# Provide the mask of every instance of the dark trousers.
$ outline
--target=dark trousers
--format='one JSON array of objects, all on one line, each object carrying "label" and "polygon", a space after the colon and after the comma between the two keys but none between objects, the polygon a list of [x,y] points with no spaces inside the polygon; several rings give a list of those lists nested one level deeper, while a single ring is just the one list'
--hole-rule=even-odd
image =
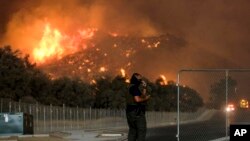
[{"label": "dark trousers", "polygon": [[128,141],[145,141],[146,135],[146,122],[145,113],[140,113],[139,115],[136,111],[132,111],[130,112],[126,112],[127,120],[129,128],[128,139]]}]

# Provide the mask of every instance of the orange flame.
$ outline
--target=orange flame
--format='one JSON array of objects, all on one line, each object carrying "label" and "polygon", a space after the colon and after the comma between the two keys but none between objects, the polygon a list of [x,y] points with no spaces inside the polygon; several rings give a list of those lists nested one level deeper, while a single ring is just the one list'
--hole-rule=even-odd
[{"label": "orange flame", "polygon": [[104,72],[108,70],[104,67],[101,67],[99,70],[99,72]]},{"label": "orange flame", "polygon": [[48,25],[48,22],[45,26],[42,37],[38,44],[38,45],[33,51],[33,57],[35,62],[39,64],[46,62],[47,60],[54,59],[60,59],[65,55],[76,52],[77,51],[81,48],[85,49],[87,46],[85,41],[88,40],[92,39],[92,38],[97,30],[96,28],[89,28],[85,29],[77,30],[77,35],[72,36],[61,33],[58,29],[52,29],[49,23]]},{"label": "orange flame", "polygon": [[124,69],[122,67],[120,70],[122,77],[125,77],[126,75],[126,73]]},{"label": "orange flame", "polygon": [[114,37],[118,37],[118,33],[112,32],[109,33],[109,34]]},{"label": "orange flame", "polygon": [[120,69],[121,75],[123,78],[127,78],[125,80],[126,83],[130,83],[130,80],[126,77],[126,73],[125,69],[122,68]]},{"label": "orange flame", "polygon": [[165,76],[164,75],[160,75],[160,77],[162,80],[163,81],[159,84],[163,85],[167,85],[167,80]]},{"label": "orange flame", "polygon": [[51,29],[49,24],[47,24],[43,33],[42,39],[40,40],[38,48],[34,48],[33,53],[35,62],[39,63],[43,63],[44,61],[52,56],[56,56],[57,58],[61,58],[63,53],[64,53],[64,49],[60,46],[60,43],[63,39],[63,37],[59,30],[55,29],[53,30]]}]

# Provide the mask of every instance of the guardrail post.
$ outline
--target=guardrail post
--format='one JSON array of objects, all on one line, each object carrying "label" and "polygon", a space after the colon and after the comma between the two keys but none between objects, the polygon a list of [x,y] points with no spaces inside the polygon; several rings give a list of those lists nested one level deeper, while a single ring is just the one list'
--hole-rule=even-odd
[{"label": "guardrail post", "polygon": [[72,109],[70,107],[70,118],[71,130],[72,128]]},{"label": "guardrail post", "polygon": [[63,120],[64,132],[65,130],[65,104],[63,104]]},{"label": "guardrail post", "polygon": [[10,100],[9,103],[9,112],[13,111],[11,110],[12,106],[11,104],[12,104]]},{"label": "guardrail post", "polygon": [[[227,69],[225,72],[226,77],[225,75],[226,79],[226,107],[228,104],[228,78],[229,72]],[[226,138],[228,136],[228,132],[229,122],[229,112],[226,112]]]},{"label": "guardrail post", "polygon": [[179,101],[180,97],[179,99],[180,95],[180,88],[179,87],[180,83],[179,85],[180,81],[180,75],[181,71],[178,72],[177,81],[177,136],[176,134],[177,141],[181,140],[180,139],[179,137],[180,131],[180,124],[179,126],[180,120],[180,108]]},{"label": "guardrail post", "polygon": [[51,132],[53,128],[52,125],[52,111],[53,113],[52,108],[52,104],[50,104],[50,130]]},{"label": "guardrail post", "polygon": [[1,99],[1,113],[3,109],[3,107],[2,109],[3,103],[3,99]]},{"label": "guardrail post", "polygon": [[[36,103],[36,130],[38,131],[39,130],[38,121],[38,103]],[[20,105],[20,104],[19,103],[19,105]]]},{"label": "guardrail post", "polygon": [[90,120],[92,120],[92,116],[91,107],[90,108],[90,112],[89,110],[90,114]]},{"label": "guardrail post", "polygon": [[44,132],[46,132],[46,122],[45,124],[46,120],[46,110],[44,105]]},{"label": "guardrail post", "polygon": [[77,129],[79,129],[79,118],[78,115],[79,117],[78,112],[79,114],[78,109],[78,105],[77,107],[76,115],[77,123]]},{"label": "guardrail post", "polygon": [[18,112],[21,112],[21,108],[20,101],[19,99],[18,106]]}]

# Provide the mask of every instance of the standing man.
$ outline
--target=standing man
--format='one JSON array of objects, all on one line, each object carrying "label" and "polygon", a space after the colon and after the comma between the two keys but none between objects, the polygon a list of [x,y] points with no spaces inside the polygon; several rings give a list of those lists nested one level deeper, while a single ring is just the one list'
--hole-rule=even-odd
[{"label": "standing man", "polygon": [[[143,80],[142,82],[142,76],[138,73],[134,73],[131,78],[130,81],[129,92],[126,96],[126,113],[128,125],[129,126],[128,141],[145,141],[146,135],[146,122],[145,111],[146,107],[145,106],[145,102],[149,100],[150,96],[151,95],[146,95],[146,84]],[[145,87],[141,89],[141,86],[143,86]]]}]

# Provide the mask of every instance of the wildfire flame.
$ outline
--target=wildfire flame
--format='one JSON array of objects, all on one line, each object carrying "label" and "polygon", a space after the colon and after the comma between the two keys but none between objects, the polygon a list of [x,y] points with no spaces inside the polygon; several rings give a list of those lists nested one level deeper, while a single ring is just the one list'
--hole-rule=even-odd
[{"label": "wildfire flame", "polygon": [[118,33],[112,32],[109,33],[109,34],[114,37],[118,37]]},{"label": "wildfire flame", "polygon": [[63,53],[64,53],[64,49],[60,46],[60,43],[63,39],[63,37],[59,30],[55,29],[53,30],[51,29],[49,24],[48,23],[45,27],[42,38],[41,39],[39,43],[39,44],[38,48],[34,48],[33,55],[34,53],[34,58],[35,62],[39,63],[43,63],[44,61],[52,56],[56,56],[57,58],[61,58]]},{"label": "wildfire flame", "polygon": [[102,72],[108,71],[107,70],[105,67],[101,67],[99,71]]},{"label": "wildfire flame", "polygon": [[122,67],[120,70],[122,77],[125,77],[126,75],[125,71]]},{"label": "wildfire flame", "polygon": [[127,78],[125,80],[126,83],[130,83],[130,80],[126,77],[126,73],[125,69],[121,68],[120,71],[123,78]]},{"label": "wildfire flame", "polygon": [[88,40],[92,39],[92,38],[97,30],[96,28],[90,28],[77,30],[77,34],[75,35],[68,35],[59,31],[60,30],[56,28],[52,29],[50,25],[48,22],[45,26],[42,37],[38,44],[38,46],[34,48],[33,53],[33,57],[35,62],[39,64],[46,62],[47,60],[54,59],[60,59],[65,55],[73,53],[77,51],[82,48],[84,50],[87,46],[85,41]]},{"label": "wildfire flame", "polygon": [[167,80],[165,76],[164,75],[160,75],[160,77],[162,80],[163,81],[159,84],[163,85],[167,85]]},{"label": "wildfire flame", "polygon": [[[130,60],[133,55],[136,54],[139,49],[151,49],[159,47],[163,42],[159,42],[163,39],[160,38],[152,37],[134,38],[129,37],[115,32],[111,32],[107,33],[111,36],[103,36],[106,37],[102,39],[103,32],[100,30],[101,35],[94,38],[95,32],[99,29],[95,28],[64,27],[56,28],[52,23],[46,22],[43,29],[41,36],[38,40],[37,45],[33,50],[32,59],[39,65],[45,63],[54,61],[62,58],[67,55],[69,56],[61,61],[62,67],[65,63],[71,66],[66,75],[70,74],[74,76],[83,74],[80,79],[88,79],[89,82],[94,83],[96,82],[90,80],[92,80],[96,73],[103,75],[107,74],[113,70],[117,71],[115,67],[120,68],[120,72],[121,76],[125,79],[125,82],[129,83],[129,79],[127,77],[127,70],[129,73],[129,68],[133,67],[134,62]],[[112,54],[117,54],[123,58],[127,59],[121,59],[120,65],[107,63],[107,60],[111,60],[115,56]],[[166,79],[164,75],[161,75],[162,80],[161,85],[167,85]],[[76,57],[69,55],[80,51],[79,56],[80,57]],[[58,75],[54,75],[54,77],[58,77],[66,74],[62,73],[63,74],[58,73]],[[106,49],[110,46],[112,51],[108,52],[111,49]],[[102,45],[103,41],[106,44]],[[82,50],[83,51],[87,54],[83,54]]]}]

